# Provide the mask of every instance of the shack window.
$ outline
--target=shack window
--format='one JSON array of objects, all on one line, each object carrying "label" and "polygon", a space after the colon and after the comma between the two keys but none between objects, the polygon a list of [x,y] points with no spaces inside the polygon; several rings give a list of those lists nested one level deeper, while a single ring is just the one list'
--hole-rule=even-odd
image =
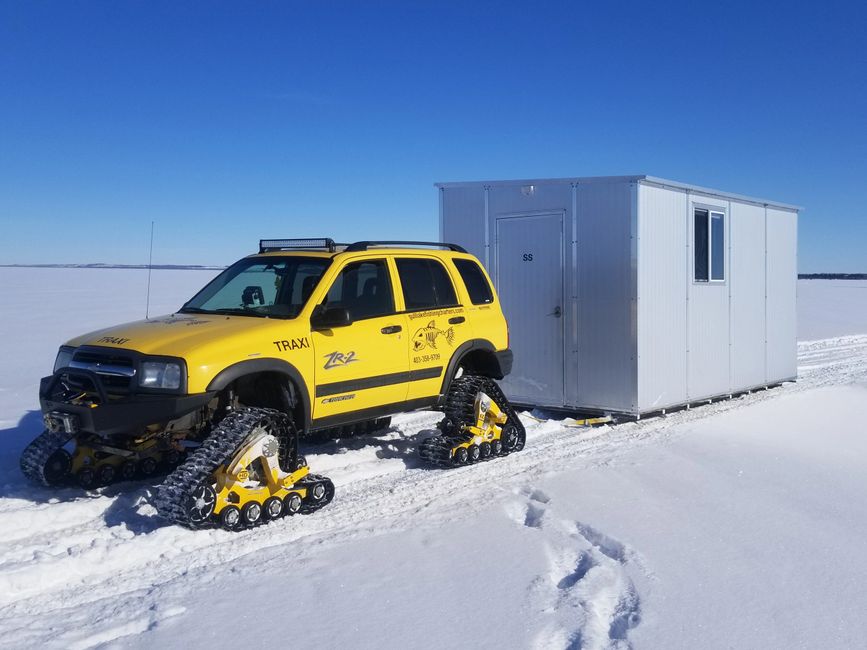
[{"label": "shack window", "polygon": [[725,279],[724,274],[724,213],[711,212],[711,279],[721,281]]},{"label": "shack window", "polygon": [[725,217],[724,213],[697,208],[694,211],[694,278],[696,282],[725,281]]}]

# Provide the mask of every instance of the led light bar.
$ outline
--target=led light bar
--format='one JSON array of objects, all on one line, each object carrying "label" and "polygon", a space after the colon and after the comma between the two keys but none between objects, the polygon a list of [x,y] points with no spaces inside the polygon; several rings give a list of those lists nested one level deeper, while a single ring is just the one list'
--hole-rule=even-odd
[{"label": "led light bar", "polygon": [[305,238],[303,239],[270,239],[260,240],[259,245],[259,252],[261,253],[270,251],[300,249],[324,249],[334,253],[335,249],[335,242],[329,238]]}]

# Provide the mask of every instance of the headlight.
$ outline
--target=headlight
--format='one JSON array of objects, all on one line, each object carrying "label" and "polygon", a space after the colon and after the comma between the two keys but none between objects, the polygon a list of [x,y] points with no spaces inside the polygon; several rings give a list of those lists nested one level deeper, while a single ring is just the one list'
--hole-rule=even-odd
[{"label": "headlight", "polygon": [[67,367],[72,360],[74,353],[74,348],[62,346],[64,347],[60,347],[54,364],[53,372],[57,372],[59,369]]},{"label": "headlight", "polygon": [[181,380],[181,366],[175,363],[155,362],[145,362],[141,364],[141,374],[139,382],[139,386],[143,388],[179,389]]}]

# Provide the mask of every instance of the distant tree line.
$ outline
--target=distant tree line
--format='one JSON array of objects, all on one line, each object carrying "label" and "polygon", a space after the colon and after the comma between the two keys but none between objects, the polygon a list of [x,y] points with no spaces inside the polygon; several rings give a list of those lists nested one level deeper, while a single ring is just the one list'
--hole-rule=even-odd
[{"label": "distant tree line", "polygon": [[813,273],[809,274],[799,274],[798,279],[822,279],[845,280],[867,280],[867,273]]}]

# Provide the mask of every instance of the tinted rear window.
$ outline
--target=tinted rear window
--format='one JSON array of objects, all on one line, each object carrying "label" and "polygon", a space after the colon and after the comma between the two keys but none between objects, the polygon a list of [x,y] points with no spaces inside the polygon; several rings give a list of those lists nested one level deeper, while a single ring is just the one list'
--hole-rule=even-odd
[{"label": "tinted rear window", "polygon": [[410,258],[398,258],[396,262],[401,283],[407,311],[432,308],[453,306],[457,305],[457,298],[451,281],[444,267],[437,260]]},{"label": "tinted rear window", "polygon": [[454,263],[461,276],[473,304],[485,304],[493,302],[493,294],[490,286],[484,274],[478,264],[474,260],[458,259],[454,259]]}]

